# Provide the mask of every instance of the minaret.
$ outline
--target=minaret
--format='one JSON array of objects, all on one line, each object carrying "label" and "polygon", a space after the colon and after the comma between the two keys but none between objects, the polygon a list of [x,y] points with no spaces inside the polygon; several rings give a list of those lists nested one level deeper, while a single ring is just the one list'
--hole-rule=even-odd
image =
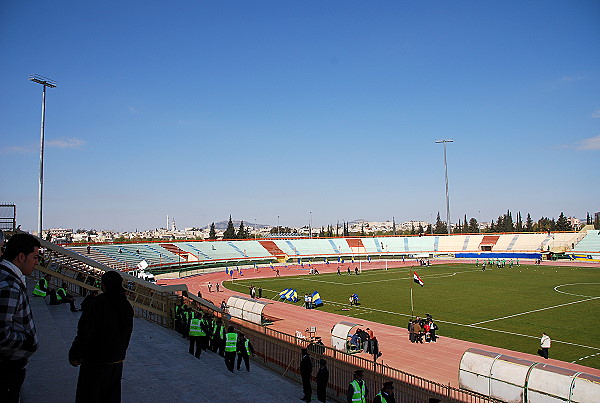
[{"label": "minaret", "polygon": [[169,226],[169,217],[167,213],[166,220],[166,225],[165,230],[167,230],[168,232]]},{"label": "minaret", "polygon": [[175,220],[173,217],[172,226],[172,231],[175,232],[176,232],[176,227]]}]

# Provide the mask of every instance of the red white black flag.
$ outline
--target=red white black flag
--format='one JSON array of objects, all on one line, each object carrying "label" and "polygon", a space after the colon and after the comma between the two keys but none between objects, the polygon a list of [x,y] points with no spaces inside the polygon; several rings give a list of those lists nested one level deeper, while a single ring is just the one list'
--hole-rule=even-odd
[{"label": "red white black flag", "polygon": [[415,274],[413,276],[414,282],[422,286],[425,284],[423,282],[416,272],[412,272]]}]

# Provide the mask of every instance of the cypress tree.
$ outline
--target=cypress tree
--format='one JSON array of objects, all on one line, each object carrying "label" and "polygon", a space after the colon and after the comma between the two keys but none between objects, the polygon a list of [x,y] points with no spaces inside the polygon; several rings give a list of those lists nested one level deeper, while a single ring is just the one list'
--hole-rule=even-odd
[{"label": "cypress tree", "polygon": [[210,226],[209,235],[209,239],[211,240],[215,240],[217,239],[215,227],[214,221]]},{"label": "cypress tree", "polygon": [[436,222],[434,230],[434,233],[439,234],[447,234],[448,232],[447,224],[440,219],[440,214],[438,211],[437,215]]},{"label": "cypress tree", "polygon": [[529,232],[533,231],[533,226],[534,224],[532,219],[530,215],[530,213],[528,213],[527,216],[525,229]]},{"label": "cypress tree", "polygon": [[236,235],[234,226],[232,220],[231,216],[230,214],[228,225],[223,235],[223,239],[235,239]]},{"label": "cypress tree", "polygon": [[567,219],[563,212],[561,212],[558,219],[556,223],[556,230],[559,231],[572,231],[573,229],[570,223]]},{"label": "cypress tree", "polygon": [[247,229],[245,228],[243,220],[242,220],[238,229],[236,236],[237,239],[247,239],[249,234],[248,233]]}]

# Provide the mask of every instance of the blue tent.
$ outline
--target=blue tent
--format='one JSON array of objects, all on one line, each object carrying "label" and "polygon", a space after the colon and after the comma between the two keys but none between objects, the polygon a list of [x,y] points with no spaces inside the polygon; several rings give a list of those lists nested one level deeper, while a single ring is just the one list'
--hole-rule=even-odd
[{"label": "blue tent", "polygon": [[286,288],[278,294],[280,298],[280,299],[284,299],[291,302],[295,302],[294,303],[298,301],[297,291],[296,289]]},{"label": "blue tent", "polygon": [[314,307],[319,307],[324,305],[319,293],[317,292],[319,291],[316,291],[312,293],[312,302]]},{"label": "blue tent", "polygon": [[280,299],[284,299],[286,298],[285,296],[291,289],[292,288],[287,288],[285,289],[279,293],[278,294],[280,298]]},{"label": "blue tent", "polygon": [[290,289],[285,295],[286,300],[287,300],[294,303],[297,302],[298,302],[298,297],[296,289]]}]

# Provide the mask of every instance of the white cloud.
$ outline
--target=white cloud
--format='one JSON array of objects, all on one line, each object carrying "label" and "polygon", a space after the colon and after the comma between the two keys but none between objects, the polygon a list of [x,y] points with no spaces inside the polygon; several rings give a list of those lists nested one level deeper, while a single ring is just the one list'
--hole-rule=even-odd
[{"label": "white cloud", "polygon": [[597,136],[585,139],[579,142],[578,146],[576,148],[579,150],[600,150],[600,135]]},{"label": "white cloud", "polygon": [[8,146],[1,149],[0,150],[0,154],[25,154],[34,152],[39,151],[32,147],[29,147],[31,148],[20,146]]},{"label": "white cloud", "polygon": [[592,113],[592,118],[600,118],[600,109],[598,109]]},{"label": "white cloud", "polygon": [[129,106],[126,108],[132,113],[137,113],[138,111],[135,107]]},{"label": "white cloud", "polygon": [[583,76],[563,76],[560,81],[569,83],[571,82],[575,82],[580,81],[585,79],[585,77]]},{"label": "white cloud", "polygon": [[63,149],[78,149],[82,147],[85,143],[85,141],[75,138],[64,138],[62,139],[57,139],[46,142],[46,146],[51,147]]}]

